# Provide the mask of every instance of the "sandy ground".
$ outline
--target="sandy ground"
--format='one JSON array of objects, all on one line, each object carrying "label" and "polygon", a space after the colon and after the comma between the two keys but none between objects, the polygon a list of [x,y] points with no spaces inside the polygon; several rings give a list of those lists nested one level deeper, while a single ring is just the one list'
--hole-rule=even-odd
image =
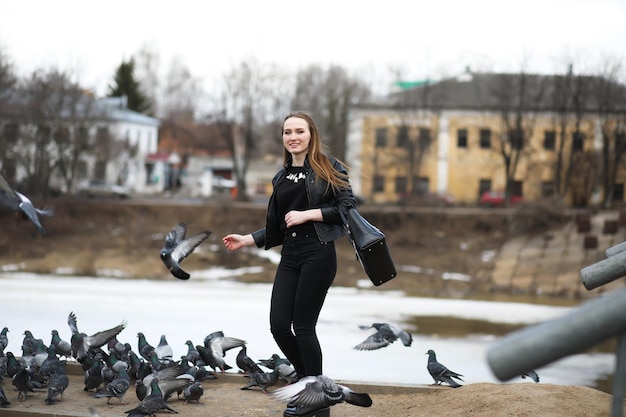
[{"label": "sandy ground", "polygon": [[[337,404],[330,409],[333,417],[427,416],[456,417],[464,415],[483,417],[521,416],[562,417],[597,417],[610,415],[612,397],[608,394],[588,387],[527,383],[500,384],[484,383],[469,384],[457,389],[446,387],[420,386],[402,387],[357,385],[343,382],[356,391],[369,393],[373,400],[373,405],[367,409],[345,404]],[[216,416],[225,417],[250,416],[260,417],[271,416],[282,416],[284,405],[256,388],[240,390],[248,381],[243,375],[227,374],[216,379],[203,381],[204,394],[198,403],[188,403],[173,396],[167,404],[181,415],[192,417]],[[126,411],[135,407],[139,402],[132,387],[123,398],[124,403],[120,404],[114,398],[108,406],[106,400],[93,398],[93,392],[84,392],[83,376],[73,375],[62,400],[50,406],[44,403],[46,391],[39,391],[29,394],[25,401],[17,401],[17,393],[6,377],[2,385],[11,404],[8,408],[0,409],[0,416],[5,417],[19,416],[26,412],[35,415],[64,416],[87,416],[91,406],[103,417],[124,416]]]}]

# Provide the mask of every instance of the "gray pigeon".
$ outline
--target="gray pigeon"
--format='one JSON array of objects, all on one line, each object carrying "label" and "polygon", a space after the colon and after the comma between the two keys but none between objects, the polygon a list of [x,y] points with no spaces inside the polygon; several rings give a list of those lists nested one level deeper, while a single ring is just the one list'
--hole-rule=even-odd
[{"label": "gray pigeon", "polygon": [[244,344],[239,352],[236,358],[236,363],[242,372],[246,373],[259,372],[263,372],[261,368],[257,364],[254,360],[247,355],[247,348]]},{"label": "gray pigeon", "polygon": [[125,369],[121,369],[113,380],[109,382],[103,387],[97,390],[95,394],[94,393],[94,398],[107,398],[107,405],[110,402],[111,398],[118,398],[120,404],[123,404],[122,400],[125,394],[128,390],[130,386],[131,380],[129,375]]},{"label": "gray pigeon", "polygon": [[48,217],[53,215],[53,210],[48,208],[40,209],[35,207],[29,198],[13,189],[9,184],[3,173],[0,172],[0,204],[4,205],[17,213],[22,215],[22,217],[31,221],[42,235],[46,235],[46,231],[43,227],[39,219],[39,216]]},{"label": "gray pigeon", "polygon": [[55,328],[51,332],[52,336],[50,346],[53,346],[56,354],[61,356],[70,357],[71,355],[71,345],[68,341],[61,339],[59,333]]},{"label": "gray pigeon", "polygon": [[362,407],[370,407],[372,404],[372,398],[366,393],[357,393],[348,387],[337,383],[325,375],[314,376],[309,376],[305,377],[296,382],[274,390],[271,395],[278,400],[288,403],[288,407],[285,411],[284,415],[312,415],[317,410],[321,410],[334,405],[345,402],[354,405]]},{"label": "gray pigeon", "polygon": [[287,359],[281,357],[277,354],[272,354],[271,359],[263,359],[259,360],[260,364],[270,369],[278,371],[279,375],[279,378],[287,382],[288,383],[292,383],[298,381],[298,375],[295,369]]},{"label": "gray pigeon", "polygon": [[230,369],[231,367],[225,363],[224,357],[226,352],[231,349],[244,346],[247,341],[237,338],[224,336],[223,332],[219,331],[212,333],[205,337],[204,342],[204,347],[195,346],[200,354],[203,361],[215,371],[219,368],[223,374],[226,369]]},{"label": "gray pigeon", "polygon": [[196,381],[185,388],[183,392],[183,396],[186,404],[187,403],[194,401],[198,403],[200,399],[204,393],[204,389],[200,382]]},{"label": "gray pigeon", "polygon": [[126,321],[110,329],[98,332],[90,336],[79,331],[77,325],[77,320],[76,315],[71,311],[68,317],[68,324],[72,333],[70,342],[72,347],[72,355],[77,361],[82,363],[87,357],[87,353],[89,350],[99,348],[103,346],[112,338],[119,334],[126,326]]},{"label": "gray pigeon", "polygon": [[171,361],[173,357],[173,349],[168,343],[165,335],[161,335],[159,343],[155,349],[155,354],[156,352],[157,358],[161,361]]},{"label": "gray pigeon", "polygon": [[58,362],[51,373],[47,384],[48,394],[44,402],[47,404],[52,404],[63,398],[63,394],[69,385],[69,378],[66,372],[65,366],[65,362]]},{"label": "gray pigeon", "polygon": [[524,379],[528,377],[528,378],[532,379],[535,383],[539,383],[540,380],[538,374],[533,370],[529,370],[521,375],[522,378]]},{"label": "gray pigeon", "polygon": [[394,325],[386,323],[374,323],[370,326],[359,326],[360,329],[364,330],[372,328],[376,329],[376,332],[372,334],[362,342],[355,347],[356,350],[376,350],[387,346],[397,340],[398,338],[402,341],[403,345],[409,347],[412,343],[412,335],[408,332],[405,331]]},{"label": "gray pigeon", "polygon": [[7,327],[4,327],[0,333],[0,351],[3,351],[8,345],[8,336],[7,334],[9,331]]},{"label": "gray pigeon", "polygon": [[23,401],[25,400],[29,392],[34,392],[35,385],[33,383],[32,376],[30,368],[22,368],[12,377],[12,383],[15,387],[18,392],[18,400]]},{"label": "gray pigeon", "polygon": [[257,385],[261,389],[263,393],[267,393],[267,388],[268,388],[277,384],[279,377],[278,371],[275,370],[271,372],[264,372],[262,370],[249,372],[247,376],[250,379],[246,386],[242,387],[241,390],[248,390],[253,387]]},{"label": "gray pigeon", "polygon": [[150,384],[151,392],[142,400],[138,406],[130,410],[125,411],[128,417],[134,417],[153,416],[162,409],[165,409],[173,413],[179,414],[178,412],[168,406],[164,399],[163,394],[159,387],[159,378],[153,378]]},{"label": "gray pigeon", "polygon": [[455,378],[462,381],[464,381],[460,378],[464,376],[450,370],[442,364],[437,361],[435,352],[431,349],[426,352],[429,356],[427,364],[427,369],[429,373],[434,380],[436,386],[444,382],[448,384],[453,388],[457,388],[462,386],[452,379]]},{"label": "gray pigeon", "polygon": [[161,260],[171,273],[175,277],[182,280],[188,280],[191,276],[180,267],[181,262],[194,251],[194,249],[210,235],[211,231],[205,231],[185,239],[187,228],[186,223],[179,223],[166,235],[165,246],[161,249],[160,256]]}]

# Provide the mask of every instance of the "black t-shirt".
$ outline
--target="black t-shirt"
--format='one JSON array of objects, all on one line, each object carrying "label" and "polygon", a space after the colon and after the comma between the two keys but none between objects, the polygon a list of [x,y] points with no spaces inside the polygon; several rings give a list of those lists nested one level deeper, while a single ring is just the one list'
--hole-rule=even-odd
[{"label": "black t-shirt", "polygon": [[306,171],[304,167],[298,167],[290,166],[287,170],[285,178],[279,185],[276,191],[276,199],[278,208],[278,212],[281,220],[281,228],[284,233],[314,233],[314,227],[312,222],[308,222],[287,229],[284,219],[285,214],[292,210],[296,210],[300,211],[310,209],[306,190]]}]

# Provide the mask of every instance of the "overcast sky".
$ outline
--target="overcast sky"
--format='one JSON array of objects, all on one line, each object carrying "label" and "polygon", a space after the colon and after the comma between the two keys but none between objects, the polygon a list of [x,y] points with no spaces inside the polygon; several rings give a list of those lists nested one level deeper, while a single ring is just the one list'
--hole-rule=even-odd
[{"label": "overcast sky", "polygon": [[567,61],[572,60],[580,70],[591,70],[607,57],[623,59],[626,55],[626,0],[537,0],[515,1],[489,0],[396,0],[374,1],[325,0],[305,1],[270,0],[176,1],[148,0],[111,0],[104,2],[77,0],[0,0],[0,48],[14,63],[20,73],[26,73],[36,68],[56,67],[77,73],[81,83],[103,95],[117,66],[146,45],[160,53],[162,73],[175,58],[188,67],[193,75],[207,81],[214,80],[235,64],[250,58],[295,70],[310,63],[337,64],[372,78],[390,76],[390,68],[399,68],[407,79],[433,78],[460,73],[467,65],[476,70],[518,71],[524,62],[531,71],[546,72],[562,71]]}]

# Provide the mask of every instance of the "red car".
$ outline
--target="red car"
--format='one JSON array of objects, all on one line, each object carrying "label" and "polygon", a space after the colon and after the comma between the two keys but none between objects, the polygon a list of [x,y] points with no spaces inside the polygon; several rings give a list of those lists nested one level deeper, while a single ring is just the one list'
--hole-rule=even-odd
[{"label": "red car", "polygon": [[[480,205],[486,207],[501,207],[505,205],[505,192],[487,191],[482,194],[480,201]],[[510,205],[518,204],[524,201],[521,196],[514,195],[510,195]]]}]

